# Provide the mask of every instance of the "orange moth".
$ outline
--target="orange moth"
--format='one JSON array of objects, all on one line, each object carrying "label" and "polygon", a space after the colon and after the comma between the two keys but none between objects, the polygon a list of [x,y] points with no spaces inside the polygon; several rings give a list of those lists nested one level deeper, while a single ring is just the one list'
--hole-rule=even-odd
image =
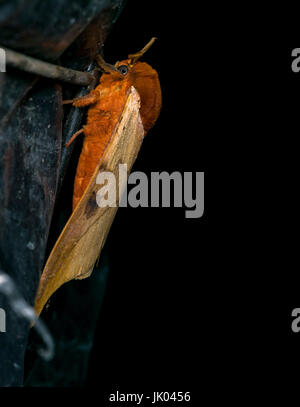
[{"label": "orange moth", "polygon": [[96,200],[96,195],[99,188],[97,184],[97,175],[103,171],[110,171],[118,178],[119,163],[126,164],[129,173],[136,158],[142,143],[144,136],[154,124],[159,115],[161,107],[161,90],[157,72],[149,65],[138,60],[149,48],[156,38],[152,38],[150,42],[138,53],[129,55],[127,59],[112,65],[105,63],[99,55],[97,59],[98,64],[104,72],[97,87],[86,96],[70,101],[77,107],[89,106],[86,125],[71,137],[68,146],[79,134],[84,133],[84,141],[75,177],[73,199],[73,212],[52,250],[42,273],[35,301],[35,310],[39,315],[49,298],[62,284],[73,279],[83,279],[90,275],[101,251],[118,207],[98,207]]},{"label": "orange moth", "polygon": [[157,72],[151,66],[144,62],[138,62],[139,58],[146,52],[153,43],[156,38],[152,38],[150,42],[138,53],[129,55],[127,59],[117,63],[113,66],[105,63],[99,55],[97,61],[104,72],[97,87],[86,96],[74,100],[73,105],[77,107],[90,106],[87,117],[87,124],[72,137],[67,146],[80,134],[84,133],[85,136],[75,178],[73,200],[73,209],[75,208],[85,190],[97,164],[103,153],[119,120],[121,114],[130,88],[134,86],[141,98],[141,105],[140,112],[145,132],[147,132],[154,124],[159,115],[161,107],[161,90]]}]

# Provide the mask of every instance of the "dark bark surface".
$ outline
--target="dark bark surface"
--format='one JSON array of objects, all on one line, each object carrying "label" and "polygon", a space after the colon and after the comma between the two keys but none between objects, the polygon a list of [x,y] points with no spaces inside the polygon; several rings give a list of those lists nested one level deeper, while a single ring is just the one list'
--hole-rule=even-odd
[{"label": "dark bark surface", "polygon": [[[8,72],[0,74],[0,263],[1,269],[11,276],[27,302],[33,304],[39,279],[45,260],[50,227],[54,209],[72,149],[64,149],[65,142],[79,127],[83,112],[72,108],[63,111],[61,102],[64,97],[73,97],[86,89],[58,83],[8,68]],[[83,71],[90,69],[95,55],[100,49],[124,2],[120,0],[51,0],[44,2],[37,0],[0,1],[0,45],[46,61],[60,63],[64,66]],[[29,329],[28,324],[20,320],[10,309],[5,297],[0,294],[0,307],[5,309],[7,317],[6,333],[0,333],[0,386],[23,385],[24,367],[24,355],[27,344]],[[57,231],[52,235],[52,241],[56,239]]]}]

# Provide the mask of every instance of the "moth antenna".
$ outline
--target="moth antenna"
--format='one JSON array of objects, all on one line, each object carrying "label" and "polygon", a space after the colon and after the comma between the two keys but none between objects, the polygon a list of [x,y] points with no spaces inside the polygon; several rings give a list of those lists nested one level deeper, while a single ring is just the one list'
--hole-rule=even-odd
[{"label": "moth antenna", "polygon": [[130,60],[130,64],[132,65],[137,62],[137,60],[141,58],[152,45],[155,41],[157,39],[156,37],[152,37],[150,41],[139,51],[137,53],[131,54],[128,55],[128,59]]},{"label": "moth antenna", "polygon": [[116,72],[120,74],[121,77],[122,75],[114,65],[109,64],[104,61],[103,57],[99,54],[95,56],[95,58],[98,65],[101,69],[103,72],[107,73],[111,73]]}]

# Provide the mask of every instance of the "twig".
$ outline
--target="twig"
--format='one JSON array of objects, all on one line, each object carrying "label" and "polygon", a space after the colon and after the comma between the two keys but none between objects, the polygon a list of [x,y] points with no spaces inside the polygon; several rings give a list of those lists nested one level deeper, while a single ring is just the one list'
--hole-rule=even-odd
[{"label": "twig", "polygon": [[20,69],[27,72],[39,75],[44,77],[62,81],[78,85],[85,86],[91,84],[95,79],[93,75],[87,72],[83,72],[70,69],[66,68],[39,60],[3,47],[0,45],[1,48],[5,51],[6,55],[6,61],[7,65]]}]

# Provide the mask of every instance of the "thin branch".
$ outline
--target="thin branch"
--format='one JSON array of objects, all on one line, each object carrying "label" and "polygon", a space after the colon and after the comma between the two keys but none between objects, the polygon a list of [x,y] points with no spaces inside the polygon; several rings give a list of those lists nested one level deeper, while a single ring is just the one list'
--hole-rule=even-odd
[{"label": "thin branch", "polygon": [[20,69],[24,71],[42,76],[48,78],[61,81],[66,82],[77,85],[85,86],[91,84],[95,79],[93,75],[87,72],[83,72],[70,69],[66,68],[39,60],[17,52],[11,50],[4,47],[0,46],[6,53],[6,61],[7,65]]}]

